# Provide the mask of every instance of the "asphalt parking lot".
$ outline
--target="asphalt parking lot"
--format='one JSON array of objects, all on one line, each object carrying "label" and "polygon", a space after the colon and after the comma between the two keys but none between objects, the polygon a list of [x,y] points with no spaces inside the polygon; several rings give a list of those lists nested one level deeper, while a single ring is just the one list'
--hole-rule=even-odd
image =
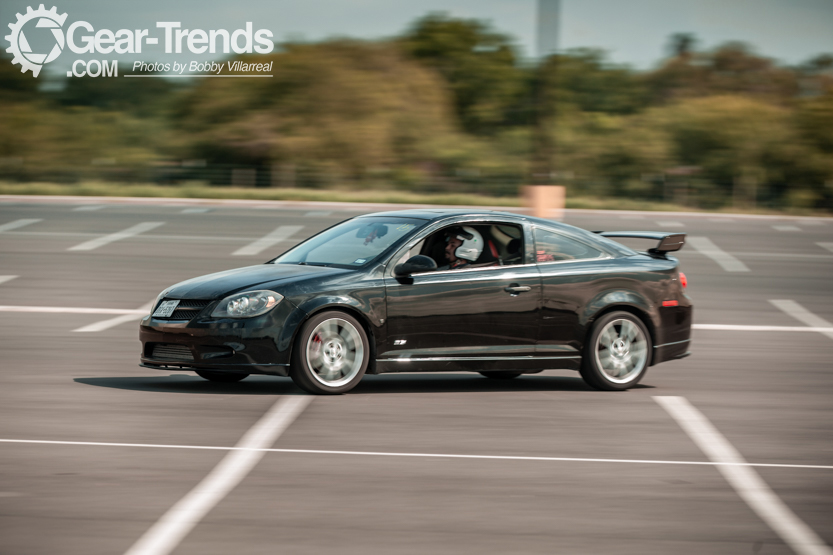
[{"label": "asphalt parking lot", "polygon": [[73,199],[39,202],[5,198],[0,207],[0,554],[12,554],[441,553],[607,553],[644,554],[831,553],[833,526],[833,219],[569,211],[564,221],[588,229],[682,231],[690,241],[679,254],[696,310],[692,357],[652,367],[638,388],[616,394],[586,388],[576,372],[552,371],[504,382],[467,374],[369,376],[349,395],[309,397],[287,378],[251,377],[237,384],[210,383],[184,371],[161,372],[139,367],[138,319],[163,288],[186,278],[266,261],[298,241],[338,221],[371,210],[353,205],[225,205],[166,201],[144,204]]}]

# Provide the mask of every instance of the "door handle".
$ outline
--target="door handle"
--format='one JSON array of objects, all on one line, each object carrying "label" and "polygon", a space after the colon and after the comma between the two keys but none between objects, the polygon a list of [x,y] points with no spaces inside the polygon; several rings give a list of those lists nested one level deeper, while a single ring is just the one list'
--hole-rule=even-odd
[{"label": "door handle", "polygon": [[523,292],[527,292],[531,290],[531,286],[520,286],[517,284],[512,284],[504,288],[504,291],[509,292],[512,296],[516,296]]}]

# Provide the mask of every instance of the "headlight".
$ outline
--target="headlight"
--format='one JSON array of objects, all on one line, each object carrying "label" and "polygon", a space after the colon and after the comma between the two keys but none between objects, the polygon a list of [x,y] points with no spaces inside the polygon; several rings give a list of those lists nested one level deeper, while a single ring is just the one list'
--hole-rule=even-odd
[{"label": "headlight", "polygon": [[251,291],[237,294],[227,297],[221,301],[211,314],[212,317],[248,318],[264,314],[279,304],[284,297],[278,293],[267,290]]}]

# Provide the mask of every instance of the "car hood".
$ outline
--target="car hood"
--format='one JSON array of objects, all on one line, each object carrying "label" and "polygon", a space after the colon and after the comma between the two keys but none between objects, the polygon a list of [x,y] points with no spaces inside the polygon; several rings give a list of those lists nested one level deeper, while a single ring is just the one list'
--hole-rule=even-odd
[{"label": "car hood", "polygon": [[242,291],[254,289],[267,284],[270,288],[275,285],[281,286],[307,279],[334,276],[349,272],[351,270],[316,266],[273,264],[261,264],[261,265],[245,267],[206,275],[181,282],[167,289],[165,293],[165,297],[177,299],[199,299],[208,300],[222,297]]}]

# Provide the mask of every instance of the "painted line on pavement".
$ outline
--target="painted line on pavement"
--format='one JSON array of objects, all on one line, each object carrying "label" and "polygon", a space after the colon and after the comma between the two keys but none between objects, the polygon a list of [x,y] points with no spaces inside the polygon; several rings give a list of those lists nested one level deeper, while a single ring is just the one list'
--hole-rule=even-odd
[{"label": "painted line on pavement", "polygon": [[105,208],[106,205],[83,205],[85,206],[81,206],[74,208],[73,207],[73,211],[96,211]]},{"label": "painted line on pavement", "polygon": [[774,258],[797,259],[808,259],[829,260],[833,260],[833,256],[829,255],[819,254],[786,253],[775,253],[753,252],[735,252],[734,255],[738,257],[749,258]]},{"label": "painted line on pavement", "polygon": [[778,231],[787,232],[800,232],[801,230],[799,227],[791,225],[772,225],[772,228]]},{"label": "painted line on pavement", "polygon": [[4,224],[0,225],[0,233],[8,231],[36,223],[42,221],[42,219],[20,219]]},{"label": "painted line on pavement", "polygon": [[693,324],[691,329],[700,330],[731,331],[751,331],[762,332],[767,331],[790,332],[804,332],[827,333],[833,333],[833,324],[829,324],[821,327],[785,326],[740,325],[706,324]]},{"label": "painted line on pavement", "polygon": [[147,231],[154,229],[164,224],[164,222],[144,222],[121,231],[94,239],[71,247],[66,250],[73,251],[89,251],[114,242],[135,236]]},{"label": "painted line on pavement", "polygon": [[12,275],[0,275],[0,284],[2,284],[10,281],[20,276]]},{"label": "painted line on pavement", "polygon": [[203,213],[207,213],[211,210],[208,208],[203,208],[198,207],[194,208],[186,208],[181,211],[182,214],[192,214]]},{"label": "painted line on pavement", "polygon": [[147,313],[147,310],[120,309],[95,308],[75,307],[56,307],[34,306],[7,306],[0,305],[0,312],[35,313],[55,313],[78,314],[126,315],[143,315]]},{"label": "painted line on pavement", "polygon": [[[812,313],[793,300],[769,300],[770,303],[792,317],[811,327],[824,328],[832,328],[833,324],[822,318]],[[833,331],[822,331],[823,334],[832,339],[833,339]]]},{"label": "painted line on pavement", "polygon": [[242,437],[236,446],[244,449],[229,452],[217,466],[201,482],[166,513],[127,551],[125,555],[164,555],[172,552],[197,524],[231,491],[237,486],[256,465],[265,454],[261,449],[274,443],[289,426],[312,401],[313,396],[282,396],[265,415]]},{"label": "painted line on pavement", "polygon": [[682,223],[677,221],[656,221],[656,224],[661,227],[684,227],[686,226]]},{"label": "painted line on pavement", "polygon": [[833,555],[833,551],[823,541],[819,536],[802,521],[784,504],[754,470],[747,465],[745,459],[713,425],[709,420],[684,397],[664,396],[654,396],[654,400],[664,408],[711,461],[723,463],[716,467],[738,494],[761,519],[765,522],[799,555]]},{"label": "painted line on pavement", "polygon": [[686,243],[691,244],[696,250],[712,259],[722,267],[726,272],[747,272],[751,270],[742,262],[733,256],[721,249],[708,238],[700,236],[691,236],[687,238]]},{"label": "painted line on pavement", "polygon": [[[226,241],[231,242],[250,242],[256,239],[252,237],[207,236],[205,235],[196,235],[192,236],[180,235],[164,235],[145,233],[135,237],[140,239],[172,241],[183,241],[188,240],[214,242]],[[39,232],[11,231],[6,234],[10,235],[45,236],[68,237],[100,237],[100,234],[84,232]],[[827,255],[818,255],[821,256],[829,256]]]},{"label": "painted line on pavement", "polygon": [[233,451],[257,451],[267,453],[310,454],[364,456],[417,458],[441,458],[491,460],[506,460],[552,462],[583,462],[673,465],[713,466],[723,465],[776,468],[833,470],[833,465],[815,465],[735,462],[656,460],[559,457],[498,455],[482,455],[402,452],[376,452],[333,450],[262,448],[184,445],[69,441],[9,439],[0,439],[0,443],[37,444],[77,446],[93,446],[123,448],[144,448]]},{"label": "painted line on pavement", "polygon": [[234,256],[246,256],[255,255],[272,246],[288,239],[293,235],[303,229],[303,226],[280,226],[270,233],[248,245],[241,248],[232,253]]},{"label": "painted line on pavement", "polygon": [[75,332],[96,332],[103,331],[124,323],[132,322],[149,313],[155,302],[155,299],[138,308],[137,311],[142,311],[137,314],[136,313],[120,315],[113,318],[101,321],[73,330]]},{"label": "painted line on pavement", "polygon": [[833,252],[833,242],[817,242],[816,244],[825,249],[829,251]]}]

